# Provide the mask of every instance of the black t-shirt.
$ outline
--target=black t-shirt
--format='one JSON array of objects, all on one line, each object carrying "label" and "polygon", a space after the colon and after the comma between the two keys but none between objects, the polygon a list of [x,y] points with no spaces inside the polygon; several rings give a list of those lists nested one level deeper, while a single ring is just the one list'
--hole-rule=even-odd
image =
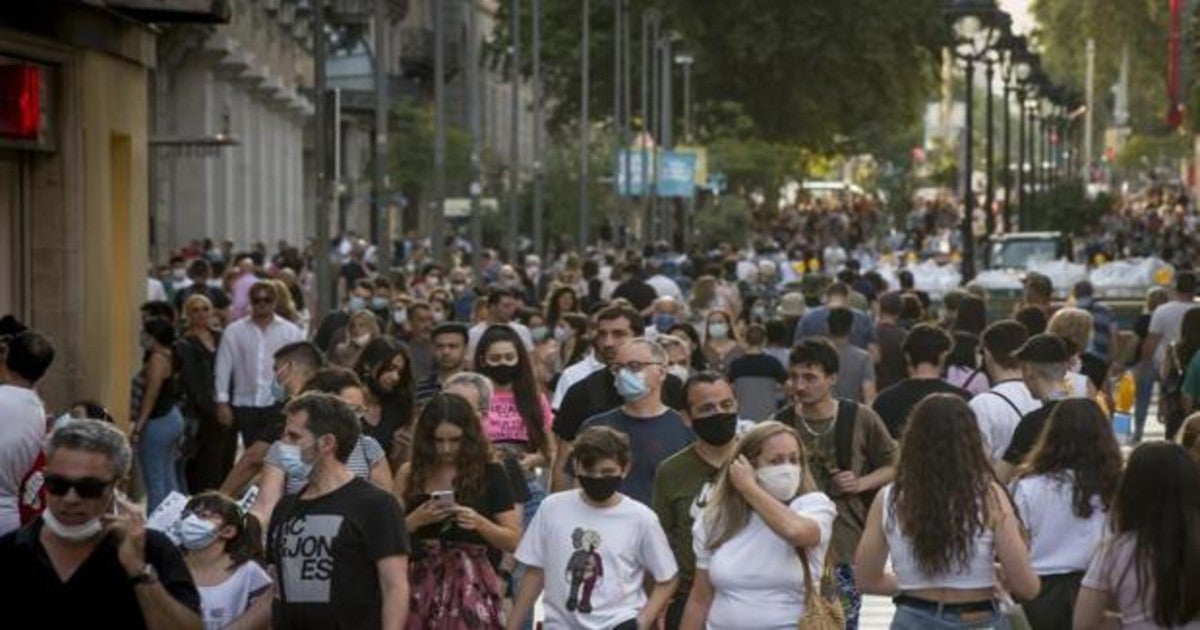
[{"label": "black t-shirt", "polygon": [[277,592],[272,614],[272,626],[278,629],[377,628],[381,626],[381,588],[377,567],[378,560],[409,553],[409,540],[399,503],[392,495],[357,477],[333,492],[313,499],[301,499],[301,493],[281,498],[270,520],[267,551],[277,576]]},{"label": "black t-shirt", "polygon": [[[568,389],[553,422],[552,429],[555,435],[567,441],[573,440],[584,422],[591,417],[620,407],[624,402],[615,389],[615,378],[608,369],[599,369]],[[661,393],[662,402],[670,408],[678,410],[685,409],[682,381],[676,376],[668,374],[664,381]]]},{"label": "black t-shirt", "polygon": [[928,379],[906,378],[881,392],[872,404],[872,409],[881,417],[893,439],[899,439],[911,411],[921,400],[932,394],[944,393],[957,395],[969,402],[971,396],[970,392],[939,379]]},{"label": "black t-shirt", "polygon": [[731,382],[741,377],[761,377],[770,378],[781,383],[785,382],[789,376],[779,360],[773,357],[762,353],[748,354],[731,361],[727,376]]},{"label": "black t-shirt", "polygon": [[1057,401],[1050,401],[1039,408],[1024,415],[1016,426],[1010,443],[1002,458],[1006,462],[1015,466],[1021,463],[1032,450],[1044,427],[1047,420],[1057,405]]},{"label": "black t-shirt", "polygon": [[[467,498],[456,496],[456,503],[473,509],[481,515],[493,521],[496,515],[513,509],[512,483],[506,469],[499,463],[492,462],[485,465],[483,493],[478,496]],[[412,537],[414,541],[431,540],[466,543],[487,546],[488,544],[478,532],[464,530],[454,525],[453,519],[444,522],[431,524],[414,531]],[[429,494],[420,494],[411,505],[407,506],[409,514],[430,499]]]},{"label": "black t-shirt", "polygon": [[[62,628],[106,627],[128,629],[146,628],[146,624],[133,586],[118,559],[118,542],[110,536],[105,538],[65,583],[61,581],[39,539],[43,521],[39,518],[25,527],[0,538],[0,601],[7,601],[10,620],[17,626],[15,619],[21,610],[30,615],[37,627]],[[145,543],[145,559],[158,573],[158,580],[174,599],[196,613],[200,614],[200,596],[180,552],[163,533],[147,529]]]},{"label": "black t-shirt", "polygon": [[1108,376],[1109,364],[1099,357],[1090,353],[1086,352],[1081,355],[1080,362],[1081,360],[1080,372],[1088,378],[1092,385],[1098,390],[1103,391]]},{"label": "black t-shirt", "polygon": [[897,324],[885,323],[878,323],[876,327],[876,337],[878,341],[880,357],[876,372],[877,387],[882,391],[906,377],[906,363],[903,355],[902,344],[906,331],[903,327]]},{"label": "black t-shirt", "polygon": [[633,279],[622,283],[615,289],[612,295],[613,299],[623,298],[629,301],[638,312],[643,311],[647,308],[657,299],[658,295],[654,288],[642,280],[638,279]]}]

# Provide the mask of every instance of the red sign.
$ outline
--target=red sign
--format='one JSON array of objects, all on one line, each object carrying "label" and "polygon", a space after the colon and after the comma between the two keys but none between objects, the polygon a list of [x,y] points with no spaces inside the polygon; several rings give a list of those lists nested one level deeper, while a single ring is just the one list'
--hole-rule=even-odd
[{"label": "red sign", "polygon": [[34,64],[12,64],[0,66],[0,138],[27,140],[37,140],[39,131],[41,115],[41,93],[42,71]]}]

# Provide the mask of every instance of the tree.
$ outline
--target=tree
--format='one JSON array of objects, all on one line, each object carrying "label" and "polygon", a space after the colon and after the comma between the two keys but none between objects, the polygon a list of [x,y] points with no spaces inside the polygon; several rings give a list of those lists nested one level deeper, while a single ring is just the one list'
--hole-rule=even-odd
[{"label": "tree", "polygon": [[[697,104],[719,97],[740,104],[751,122],[751,132],[758,137],[819,150],[833,150],[839,137],[866,148],[915,120],[930,90],[940,48],[945,39],[941,0],[907,0],[899,3],[868,0],[729,0],[699,3],[693,0],[631,0],[635,98],[640,87],[640,15],[651,6],[662,12],[664,28],[677,30],[696,59],[692,80]],[[551,124],[556,130],[579,115],[581,1],[575,0],[543,2],[543,58]],[[613,85],[613,11],[611,2],[592,0],[590,49],[592,61],[590,107],[597,119],[611,118]],[[502,0],[497,18],[498,34],[492,50],[505,51],[510,44],[508,28],[512,0]],[[528,3],[522,2],[524,19],[528,19]]]},{"label": "tree", "polygon": [[[389,131],[389,162],[391,177],[394,184],[409,200],[410,208],[421,208],[424,200],[433,196],[434,167],[433,158],[434,130],[432,103],[419,104],[411,98],[404,98],[397,103],[393,111],[394,115]],[[446,195],[466,195],[469,179],[470,155],[470,135],[468,131],[449,124],[447,128],[446,149]]]}]

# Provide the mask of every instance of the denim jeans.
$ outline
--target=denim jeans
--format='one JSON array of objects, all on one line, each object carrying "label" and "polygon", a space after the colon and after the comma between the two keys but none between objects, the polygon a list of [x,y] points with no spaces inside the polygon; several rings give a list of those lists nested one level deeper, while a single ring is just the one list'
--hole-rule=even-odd
[{"label": "denim jeans", "polygon": [[856,585],[852,564],[838,564],[834,569],[834,576],[840,591],[840,600],[845,616],[845,630],[857,630],[862,603],[862,596]]},{"label": "denim jeans", "polygon": [[996,611],[981,619],[975,619],[981,615],[977,613],[969,613],[970,622],[963,621],[961,613],[947,612],[938,613],[901,605],[897,609],[890,628],[894,630],[1010,630],[1011,627],[1004,615]]},{"label": "denim jeans", "polygon": [[1150,369],[1140,370],[1135,370],[1135,404],[1134,427],[1132,440],[1135,444],[1140,442],[1143,436],[1155,384],[1154,372]]},{"label": "denim jeans", "polygon": [[168,413],[160,417],[147,420],[141,431],[137,447],[147,498],[147,514],[151,513],[168,494],[173,491],[183,492],[184,488],[178,464],[179,449],[184,429],[184,419],[178,407],[174,405]]}]

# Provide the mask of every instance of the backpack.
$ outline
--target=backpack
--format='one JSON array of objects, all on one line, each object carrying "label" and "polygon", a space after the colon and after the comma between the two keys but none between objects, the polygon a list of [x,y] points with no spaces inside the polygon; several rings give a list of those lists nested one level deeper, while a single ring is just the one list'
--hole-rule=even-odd
[{"label": "backpack", "polygon": [[[834,443],[835,449],[834,458],[839,470],[852,471],[853,451],[853,437],[859,405],[855,400],[839,399],[834,429]],[[794,408],[790,406],[777,415],[776,419],[795,427],[797,420]],[[868,506],[872,503],[878,490],[875,489],[859,493]]]}]

